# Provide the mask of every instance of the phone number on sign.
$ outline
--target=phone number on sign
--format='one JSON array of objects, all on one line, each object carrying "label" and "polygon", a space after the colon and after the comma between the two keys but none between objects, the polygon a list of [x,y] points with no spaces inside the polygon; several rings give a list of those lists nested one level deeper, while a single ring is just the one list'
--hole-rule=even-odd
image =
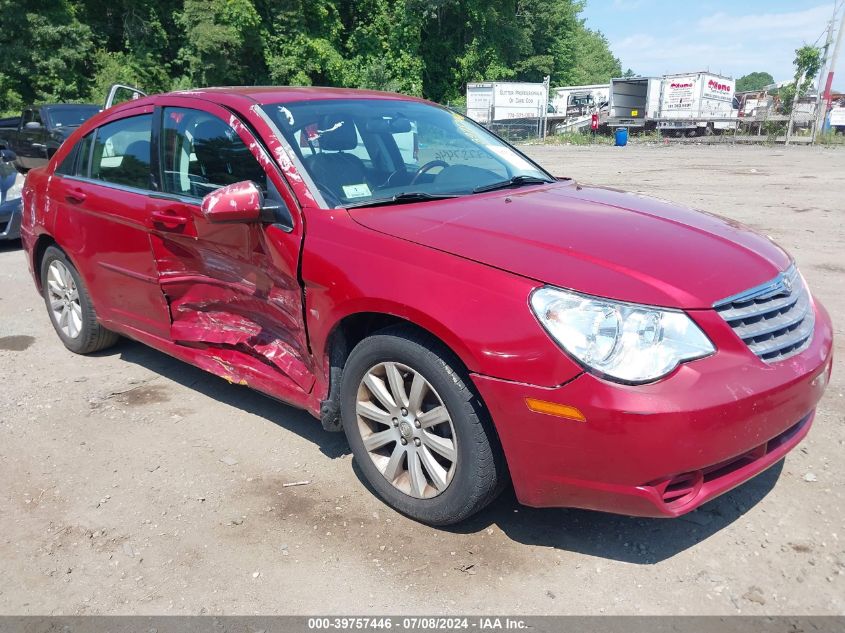
[{"label": "phone number on sign", "polygon": [[368,618],[364,617],[308,618],[308,626],[309,630],[326,630],[330,629],[343,630],[387,630],[395,628],[399,630],[453,630],[468,629],[470,625],[467,618],[425,617],[411,617],[399,618],[381,617]]}]

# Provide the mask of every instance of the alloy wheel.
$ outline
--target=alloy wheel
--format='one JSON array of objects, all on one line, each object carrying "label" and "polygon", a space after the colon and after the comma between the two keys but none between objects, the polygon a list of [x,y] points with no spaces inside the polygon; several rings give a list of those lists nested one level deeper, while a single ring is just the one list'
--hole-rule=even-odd
[{"label": "alloy wheel", "polygon": [[365,448],[377,469],[397,489],[414,498],[426,499],[435,497],[443,492],[452,481],[457,463],[457,441],[451,417],[444,403],[434,388],[420,373],[405,365],[393,362],[384,362],[370,368],[359,383],[356,404],[357,425]]},{"label": "alloy wheel", "polygon": [[56,324],[67,337],[73,339],[77,338],[82,330],[82,309],[78,289],[71,273],[65,264],[58,260],[54,260],[49,264],[47,278],[47,288],[50,307]]}]

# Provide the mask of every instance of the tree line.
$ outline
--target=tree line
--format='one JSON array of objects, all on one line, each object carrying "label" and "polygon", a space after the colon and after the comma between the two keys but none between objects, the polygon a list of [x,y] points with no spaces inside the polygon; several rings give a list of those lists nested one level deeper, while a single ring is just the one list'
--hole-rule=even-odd
[{"label": "tree line", "polygon": [[584,0],[290,0],[0,0],[0,48],[4,62],[0,68],[0,112],[13,112],[33,102],[102,101],[110,83],[129,83],[151,92],[215,85],[327,85],[392,90],[443,102],[461,99],[467,82],[482,80],[540,81],[549,74],[553,86],[605,82],[622,71],[603,34],[587,28],[581,16]]}]

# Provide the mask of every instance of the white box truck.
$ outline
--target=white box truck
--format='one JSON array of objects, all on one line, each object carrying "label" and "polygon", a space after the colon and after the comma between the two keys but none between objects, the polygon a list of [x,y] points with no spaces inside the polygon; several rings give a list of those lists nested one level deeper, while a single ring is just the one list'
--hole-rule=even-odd
[{"label": "white box truck", "polygon": [[716,133],[736,128],[737,122],[729,120],[738,118],[737,104],[735,100],[735,79],[707,72],[690,73],[667,75],[663,78],[660,102],[658,128],[663,132],[689,136]]},{"label": "white box truck", "polygon": [[644,127],[656,119],[659,111],[661,86],[661,79],[653,77],[631,77],[611,79],[609,99],[609,117],[607,122],[610,127]]},{"label": "white box truck", "polygon": [[544,84],[512,82],[467,83],[467,116],[482,124],[498,121],[517,119],[539,118],[547,115],[548,97],[547,90]]}]

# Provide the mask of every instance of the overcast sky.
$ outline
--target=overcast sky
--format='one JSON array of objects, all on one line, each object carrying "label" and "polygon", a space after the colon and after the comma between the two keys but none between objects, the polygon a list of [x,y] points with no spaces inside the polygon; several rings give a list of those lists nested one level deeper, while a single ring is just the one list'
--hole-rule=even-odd
[{"label": "overcast sky", "polygon": [[[631,68],[640,75],[660,75],[677,72],[688,72],[707,69],[737,78],[750,72],[763,71],[771,73],[777,82],[794,76],[792,63],[795,49],[805,44],[824,44],[824,37],[820,38],[833,12],[835,0],[588,0],[584,15],[590,28],[601,30],[608,37],[614,54],[622,60],[623,69]],[[841,53],[837,65],[835,88],[845,87],[845,54]],[[839,6],[845,5],[845,0],[839,0]]]}]

